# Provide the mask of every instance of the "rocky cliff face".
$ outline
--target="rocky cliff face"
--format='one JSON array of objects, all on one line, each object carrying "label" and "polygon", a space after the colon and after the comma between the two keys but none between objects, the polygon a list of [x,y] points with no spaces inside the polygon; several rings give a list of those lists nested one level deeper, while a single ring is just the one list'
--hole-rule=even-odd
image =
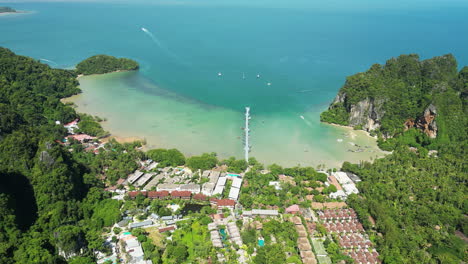
[{"label": "rocky cliff face", "polygon": [[437,124],[435,119],[437,114],[437,110],[435,106],[431,103],[425,110],[422,115],[416,119],[416,121],[412,119],[408,119],[405,123],[405,130],[407,130],[414,127],[420,129],[427,135],[431,138],[436,138],[437,136],[437,130],[438,132]]},{"label": "rocky cliff face", "polygon": [[[403,129],[417,128],[432,138],[436,138],[446,132],[456,136],[463,134],[461,126],[464,121],[462,117],[449,129],[441,131],[437,129],[448,121],[453,125],[453,120],[446,120],[445,116],[450,116],[451,111],[462,112],[464,99],[468,93],[468,68],[466,67],[458,74],[457,63],[454,57],[450,54],[421,61],[417,55],[409,54],[390,59],[384,65],[376,64],[372,65],[367,71],[348,76],[345,83],[328,109],[321,114],[321,121],[331,123],[359,128],[368,131],[376,131],[385,138],[389,138],[400,135]],[[439,111],[438,124],[435,122]]]},{"label": "rocky cliff face", "polygon": [[380,127],[380,119],[384,116],[385,112],[383,109],[384,100],[376,100],[368,98],[362,101],[361,101],[356,104],[351,106],[350,110],[349,123],[350,126],[362,126],[362,130],[363,129],[367,131],[371,131],[376,129]]}]

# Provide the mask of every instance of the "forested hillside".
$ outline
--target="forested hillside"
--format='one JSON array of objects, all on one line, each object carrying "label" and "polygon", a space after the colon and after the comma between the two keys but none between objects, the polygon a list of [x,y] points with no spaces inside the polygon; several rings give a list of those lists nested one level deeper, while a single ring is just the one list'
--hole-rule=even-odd
[{"label": "forested hillside", "polygon": [[389,138],[402,136],[404,131],[414,129],[413,136],[402,139],[414,147],[432,145],[428,147],[434,149],[450,141],[463,139],[466,135],[467,117],[464,107],[466,103],[468,75],[468,67],[464,67],[460,73],[457,69],[457,63],[452,54],[421,61],[417,55],[412,54],[390,59],[385,65],[374,64],[368,71],[348,77],[345,84],[341,89],[329,109],[321,114],[321,121],[352,126],[358,129],[364,129],[380,137],[380,146],[389,151],[396,146],[396,139],[382,140]]},{"label": "forested hillside", "polygon": [[[78,93],[76,72],[67,70],[53,69],[30,58],[16,55],[7,49],[0,48],[0,263],[64,263],[82,249],[84,256],[94,257],[91,249],[102,247],[102,240],[98,234],[105,223],[105,217],[112,217],[112,211],[102,203],[108,204],[102,189],[96,187],[101,185],[94,174],[90,176],[91,166],[79,161],[79,156],[62,147],[57,141],[63,139],[67,131],[55,122],[65,123],[79,117],[72,108],[61,103],[59,99]],[[90,258],[83,257],[69,263],[90,263]],[[118,202],[112,209],[117,212]]]},{"label": "forested hillside", "polygon": [[[415,55],[404,55],[390,60],[384,66],[375,64],[366,72],[350,76],[329,109],[321,114],[322,121],[353,126],[358,129],[365,129],[379,136],[379,144],[382,148],[395,151],[390,155],[372,163],[365,162],[353,165],[345,162],[342,169],[360,175],[363,180],[359,185],[361,194],[350,197],[349,203],[356,210],[367,227],[373,230],[372,238],[376,241],[384,263],[460,263],[466,259],[466,243],[462,239],[468,231],[467,220],[467,191],[468,169],[466,161],[467,157],[467,114],[468,66],[457,72],[457,64],[453,56],[449,55],[422,61]],[[375,227],[368,219],[370,215],[375,219]]]}]

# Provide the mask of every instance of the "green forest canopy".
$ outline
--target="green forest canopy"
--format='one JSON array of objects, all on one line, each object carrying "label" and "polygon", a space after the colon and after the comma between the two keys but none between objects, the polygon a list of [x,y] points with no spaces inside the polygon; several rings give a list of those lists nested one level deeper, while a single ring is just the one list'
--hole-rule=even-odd
[{"label": "green forest canopy", "polygon": [[95,55],[79,63],[76,67],[76,72],[79,74],[89,75],[94,74],[101,74],[113,72],[118,71],[125,71],[136,70],[140,67],[137,62],[130,59],[124,58],[117,58],[112,56],[104,55]]},{"label": "green forest canopy", "polygon": [[[436,121],[439,135],[436,139],[430,140],[420,135],[413,144],[426,146],[431,145],[429,149],[434,149],[451,141],[463,140],[466,135],[467,120],[466,115],[466,100],[468,93],[468,66],[458,72],[456,59],[450,54],[421,61],[417,54],[409,54],[388,60],[385,65],[375,64],[368,70],[348,77],[344,85],[337,94],[343,99],[330,104],[329,109],[321,114],[321,120],[325,122],[334,123],[342,125],[349,125],[351,109],[364,100],[368,100],[374,104],[374,110],[382,116],[374,117],[381,124],[374,134],[390,137],[398,137],[403,134],[405,121],[410,119],[415,120],[420,117],[429,105],[434,105],[437,110]],[[392,139],[384,143],[381,139],[379,146],[387,150],[394,149],[398,140]],[[362,120],[358,128],[364,125],[368,120]]]}]

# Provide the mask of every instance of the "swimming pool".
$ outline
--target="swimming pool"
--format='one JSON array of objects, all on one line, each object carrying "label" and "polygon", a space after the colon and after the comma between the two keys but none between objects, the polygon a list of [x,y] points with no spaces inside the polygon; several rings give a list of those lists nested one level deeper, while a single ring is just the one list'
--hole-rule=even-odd
[{"label": "swimming pool", "polygon": [[265,244],[263,239],[259,239],[258,241],[258,245],[261,247],[265,246],[263,245]]},{"label": "swimming pool", "polygon": [[225,229],[220,229],[219,231],[221,235],[223,241],[225,241],[227,239],[227,235],[225,231]]}]

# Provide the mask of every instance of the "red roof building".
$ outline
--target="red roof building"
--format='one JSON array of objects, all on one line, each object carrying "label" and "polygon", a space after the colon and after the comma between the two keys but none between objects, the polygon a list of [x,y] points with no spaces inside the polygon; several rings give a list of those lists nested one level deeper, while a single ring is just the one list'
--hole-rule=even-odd
[{"label": "red roof building", "polygon": [[292,214],[296,214],[301,211],[300,210],[300,209],[298,205],[296,204],[293,205],[285,209],[285,212],[288,213]]},{"label": "red roof building", "polygon": [[78,141],[83,142],[91,141],[92,140],[96,138],[96,137],[91,136],[86,134],[81,134],[77,135],[70,135],[66,138],[71,138]]},{"label": "red roof building", "polygon": [[145,191],[139,192],[141,191],[131,191],[133,192],[129,192],[128,194],[130,198],[134,198],[139,194],[140,194],[146,197],[147,196],[147,192]]},{"label": "red roof building", "polygon": [[75,119],[75,120],[71,122],[64,125],[64,127],[76,126],[78,123],[79,119]]},{"label": "red roof building", "polygon": [[157,199],[164,199],[168,197],[169,196],[169,192],[167,191],[149,191],[148,194],[148,198]]},{"label": "red roof building", "polygon": [[202,201],[206,201],[207,200],[207,196],[206,196],[201,193],[197,193],[199,194],[195,194],[193,197],[193,199]]},{"label": "red roof building", "polygon": [[190,199],[191,198],[191,194],[193,194],[189,191],[172,191],[171,193],[171,197],[174,198],[186,199]]},{"label": "red roof building", "polygon": [[221,199],[216,201],[216,204],[218,208],[232,208],[234,207],[236,202],[234,201],[236,200],[226,199]]},{"label": "red roof building", "polygon": [[170,227],[162,228],[158,229],[159,233],[163,233],[168,231],[172,231],[175,230],[175,226],[168,226]]}]

